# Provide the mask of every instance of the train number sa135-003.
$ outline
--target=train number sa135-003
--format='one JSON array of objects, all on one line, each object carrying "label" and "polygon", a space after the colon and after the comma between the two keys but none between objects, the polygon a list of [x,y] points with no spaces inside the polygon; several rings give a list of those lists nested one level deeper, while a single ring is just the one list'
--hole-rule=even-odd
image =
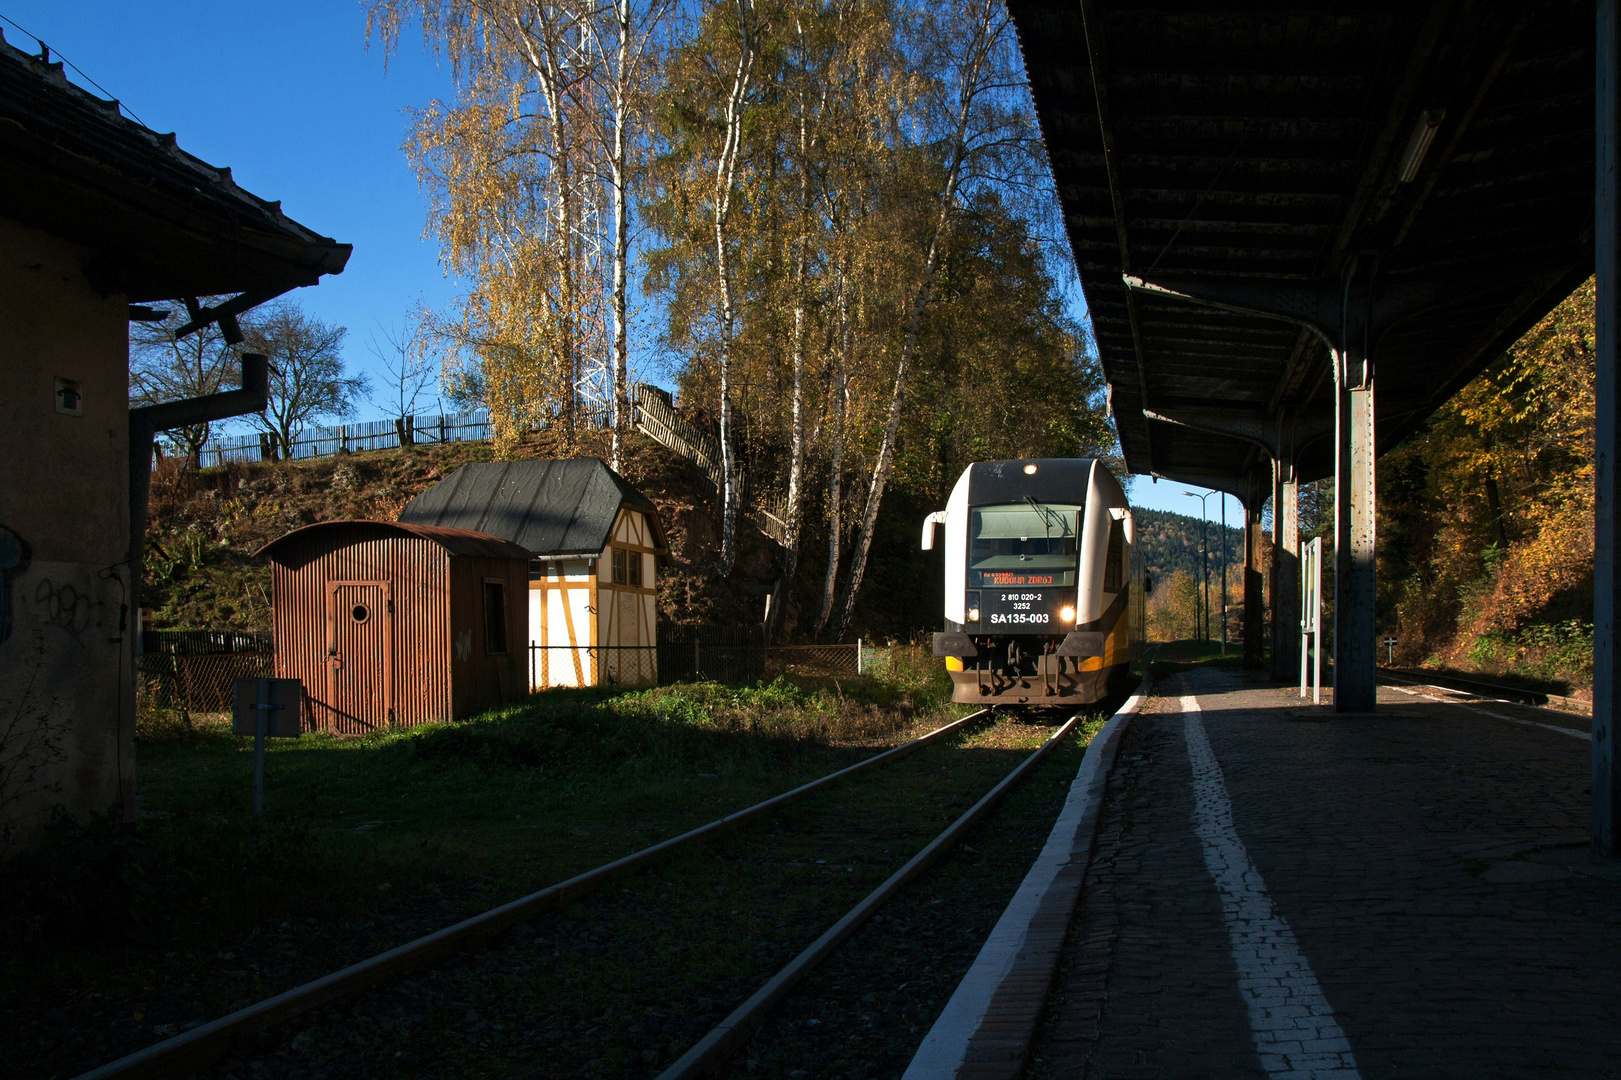
[{"label": "train number sa135-003", "polygon": [[1040,593],[1003,592],[998,595],[999,606],[1006,606],[1011,611],[992,613],[991,623],[1014,624],[1046,624],[1051,620],[1048,612],[1031,610],[1034,603],[1044,601],[1045,597]]}]

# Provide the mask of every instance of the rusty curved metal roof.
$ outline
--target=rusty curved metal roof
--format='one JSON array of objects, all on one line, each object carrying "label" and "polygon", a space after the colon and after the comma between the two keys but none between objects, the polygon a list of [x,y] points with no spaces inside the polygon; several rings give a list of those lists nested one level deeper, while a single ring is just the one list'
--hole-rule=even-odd
[{"label": "rusty curved metal roof", "polygon": [[230,168],[216,167],[180,149],[173,134],[159,134],[122,115],[118,101],[103,100],[69,82],[61,66],[20,51],[0,38],[0,214],[30,227],[83,244],[97,254],[86,271],[96,289],[141,301],[241,292],[276,293],[317,283],[320,276],[343,271],[352,248],[316,233],[282,214],[279,203],[261,199],[233,183]]},{"label": "rusty curved metal roof", "polygon": [[1121,0],[1010,0],[1069,238],[1093,322],[1119,436],[1129,469],[1252,495],[1287,428],[1306,480],[1332,471],[1333,385],[1323,337],[1302,326],[1340,303],[1346,282],[1400,311],[1375,342],[1378,449],[1394,446],[1592,272],[1594,18],[1590,4],[1565,0],[1520,5],[1464,0],[1375,0],[1329,5],[1247,5]]},{"label": "rusty curved metal roof", "polygon": [[316,523],[293,530],[263,546],[255,554],[289,565],[297,553],[312,547],[335,547],[369,540],[405,536],[430,540],[451,555],[498,559],[531,559],[528,551],[500,537],[468,530],[358,519],[348,519]]},{"label": "rusty curved metal roof", "polygon": [[643,512],[650,520],[659,552],[667,547],[655,504],[598,458],[583,458],[466,464],[416,497],[400,512],[400,522],[467,529],[503,536],[536,556],[597,555],[603,551],[622,506]]}]

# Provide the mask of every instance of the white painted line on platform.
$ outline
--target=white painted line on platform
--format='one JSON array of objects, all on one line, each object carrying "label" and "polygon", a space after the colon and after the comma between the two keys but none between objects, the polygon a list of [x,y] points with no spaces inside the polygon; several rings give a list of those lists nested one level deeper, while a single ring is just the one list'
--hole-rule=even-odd
[{"label": "white painted line on platform", "polygon": [[1260,875],[1236,831],[1223,775],[1208,740],[1195,696],[1181,697],[1185,738],[1191,762],[1195,801],[1194,822],[1206,863],[1220,894],[1233,957],[1238,969],[1240,993],[1248,1010],[1253,1039],[1263,1071],[1274,1078],[1333,1078],[1337,1080],[1361,1080],[1351,1047],[1289,925],[1274,907]]},{"label": "white painted line on platform", "polygon": [[1510,717],[1504,717],[1499,714],[1489,713],[1488,714],[1520,724],[1540,728],[1585,740],[1591,742],[1592,738],[1591,732],[1586,732],[1554,725]]},{"label": "white painted line on platform", "polygon": [[[1454,705],[1461,705],[1486,716],[1527,726],[1540,728],[1592,742],[1591,732],[1509,716],[1480,706],[1471,702],[1439,697],[1397,685],[1390,688],[1409,695]],[[1519,704],[1512,702],[1503,702],[1507,704]],[[1537,708],[1534,706],[1524,706],[1530,708]]]}]

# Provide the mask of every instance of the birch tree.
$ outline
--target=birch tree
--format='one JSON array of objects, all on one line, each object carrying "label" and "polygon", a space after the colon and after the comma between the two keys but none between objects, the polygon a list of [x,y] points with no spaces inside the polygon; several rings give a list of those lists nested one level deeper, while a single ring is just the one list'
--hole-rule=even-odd
[{"label": "birch tree", "polygon": [[634,179],[647,149],[642,130],[657,65],[656,36],[671,14],[672,0],[633,3],[629,0],[615,0],[598,5],[587,25],[593,58],[590,99],[583,115],[595,141],[609,207],[608,246],[611,252],[608,308],[610,313],[611,465],[620,468],[624,435],[633,417],[629,394],[629,262],[633,227],[631,201]]},{"label": "birch tree", "polygon": [[1021,149],[1028,160],[1035,136],[1027,116],[1007,99],[1018,85],[1018,59],[1011,21],[1001,0],[970,0],[922,21],[924,38],[944,43],[938,78],[941,100],[935,119],[945,121],[945,160],[919,278],[910,301],[905,330],[888,395],[887,414],[878,450],[868,479],[865,504],[836,621],[836,637],[844,637],[864,575],[883,494],[890,477],[903,408],[907,400],[909,376],[924,314],[932,295],[935,276],[960,207],[958,193],[965,177],[998,161],[1018,160]]},{"label": "birch tree", "polygon": [[732,428],[731,382],[736,318],[731,273],[728,227],[737,178],[737,168],[743,140],[743,114],[755,62],[755,14],[753,0],[732,0],[738,53],[724,110],[723,141],[715,162],[713,194],[711,204],[719,302],[719,402],[723,481],[722,504],[722,545],[718,574],[729,574],[735,559],[739,472]]},{"label": "birch tree", "polygon": [[576,443],[579,393],[585,356],[599,354],[603,329],[596,144],[585,122],[581,98],[597,75],[598,54],[593,48],[596,8],[576,1],[529,3],[518,0],[375,0],[369,10],[369,31],[392,51],[402,27],[416,20],[431,48],[450,58],[459,93],[453,104],[435,102],[418,114],[405,150],[430,198],[430,227],[438,236],[446,265],[472,282],[457,319],[440,321],[439,330],[478,358],[482,386],[499,441],[510,441],[536,424],[557,423],[566,446]]}]

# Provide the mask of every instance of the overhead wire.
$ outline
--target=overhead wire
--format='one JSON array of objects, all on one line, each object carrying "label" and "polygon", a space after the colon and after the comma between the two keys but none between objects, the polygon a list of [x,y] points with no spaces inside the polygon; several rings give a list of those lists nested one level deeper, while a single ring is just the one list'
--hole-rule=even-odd
[{"label": "overhead wire", "polygon": [[[110,92],[57,50],[55,54],[59,60],[107,98],[118,104],[131,119],[145,127],[145,123],[137,115]],[[27,37],[33,38],[40,46],[42,55],[48,58],[53,51],[44,40],[5,15],[0,13],[0,20],[8,24]]]}]

